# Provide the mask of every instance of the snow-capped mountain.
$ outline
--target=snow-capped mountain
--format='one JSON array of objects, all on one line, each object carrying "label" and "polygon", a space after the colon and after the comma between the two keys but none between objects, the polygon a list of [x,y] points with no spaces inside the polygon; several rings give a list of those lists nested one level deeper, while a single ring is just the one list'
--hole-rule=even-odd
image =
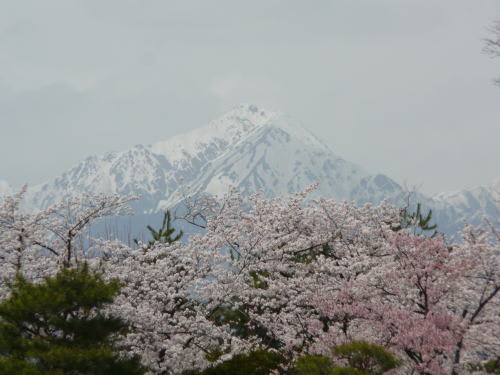
[{"label": "snow-capped mountain", "polygon": [[[326,145],[294,120],[286,115],[261,109],[253,105],[240,105],[206,126],[152,145],[145,146],[139,145],[122,152],[114,152],[99,156],[91,156],[49,182],[30,188],[27,201],[32,208],[44,208],[61,199],[84,192],[131,194],[142,196],[134,207],[137,213],[152,214],[177,204],[187,195],[203,192],[218,194],[225,193],[230,185],[238,187],[243,193],[248,194],[260,190],[268,197],[292,193],[316,182],[321,183],[315,195],[344,200],[354,200],[360,203],[375,202],[388,198],[396,203],[403,204],[406,194],[403,188],[387,176],[379,174],[373,175],[356,165],[339,157]],[[493,197],[495,187],[465,192],[439,195],[433,198],[418,195],[417,199],[429,207],[433,207],[439,224],[449,231],[454,231],[459,217],[477,220],[484,215],[499,215]]]},{"label": "snow-capped mountain", "polygon": [[458,191],[441,193],[435,196],[430,200],[430,204],[437,208],[435,218],[438,223],[442,222],[450,225],[455,222],[448,232],[450,233],[460,227],[457,222],[457,218],[464,218],[470,223],[477,225],[487,218],[493,221],[500,220],[500,179],[496,179],[491,185],[485,186],[478,186],[470,189],[466,189]]},{"label": "snow-capped mountain", "polygon": [[149,146],[138,145],[127,151],[89,157],[60,176],[45,184],[36,186],[29,190],[33,207],[44,208],[58,200],[86,191],[141,195],[140,212],[154,212],[176,204],[187,194],[205,191],[214,194],[224,193],[230,185],[239,187],[246,194],[262,189],[268,197],[291,193],[318,181],[321,183],[318,194],[339,199],[351,199],[351,191],[362,196],[359,184],[371,176],[360,167],[335,155],[330,148],[292,119],[280,113],[262,110],[253,105],[240,105],[206,126]]},{"label": "snow-capped mountain", "polygon": [[[316,194],[324,196],[332,196],[338,199],[351,199],[351,192],[368,174],[360,167],[344,160],[334,154],[330,148],[290,118],[282,114],[261,112],[254,106],[239,108],[223,117],[224,123],[229,122],[233,125],[239,123],[248,124],[248,113],[257,114],[258,126],[249,128],[245,135],[227,146],[222,154],[208,161],[199,171],[198,175],[189,183],[193,192],[206,192],[217,195],[227,191],[229,185],[235,186],[246,195],[261,190],[266,197],[285,195],[297,191],[315,182],[321,182]],[[161,203],[160,208],[165,208],[183,198],[177,192]]]}]

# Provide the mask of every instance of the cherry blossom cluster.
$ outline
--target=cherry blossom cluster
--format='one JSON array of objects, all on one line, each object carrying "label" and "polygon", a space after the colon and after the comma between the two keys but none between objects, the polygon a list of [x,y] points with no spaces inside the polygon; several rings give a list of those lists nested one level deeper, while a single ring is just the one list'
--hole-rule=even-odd
[{"label": "cherry blossom cluster", "polygon": [[[330,355],[330,347],[355,340],[364,340],[384,345],[392,349],[404,362],[398,373],[459,374],[464,372],[467,364],[494,358],[500,351],[499,291],[500,287],[499,268],[500,240],[493,223],[484,229],[465,226],[460,242],[449,244],[440,236],[431,238],[413,234],[410,229],[398,229],[402,216],[397,208],[385,203],[358,207],[354,203],[307,199],[312,187],[288,197],[264,199],[258,194],[244,199],[234,189],[221,198],[205,196],[188,201],[183,219],[204,229],[201,233],[171,244],[162,243],[133,249],[121,242],[85,238],[85,232],[91,222],[104,217],[128,213],[127,203],[135,198],[87,195],[61,203],[37,213],[23,213],[21,206],[23,191],[14,196],[4,198],[0,205],[0,299],[8,294],[7,282],[19,271],[32,281],[53,274],[60,267],[70,267],[84,260],[108,277],[122,281],[121,293],[110,309],[130,322],[132,328],[121,344],[124,349],[140,355],[153,374],[176,374],[191,368],[204,368],[214,361],[228,359],[234,354],[259,347],[278,351],[291,360],[304,353]],[[221,310],[239,317],[238,321],[221,320]]]}]

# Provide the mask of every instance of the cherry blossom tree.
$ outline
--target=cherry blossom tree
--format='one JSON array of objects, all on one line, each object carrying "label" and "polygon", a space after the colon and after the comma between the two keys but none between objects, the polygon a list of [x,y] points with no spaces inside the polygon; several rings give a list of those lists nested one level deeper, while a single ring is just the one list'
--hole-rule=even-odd
[{"label": "cherry blossom tree", "polygon": [[[226,199],[218,205],[210,203],[217,214],[206,221],[207,238],[219,237],[220,248],[225,244],[231,257],[231,265],[237,277],[230,282],[235,289],[230,303],[245,317],[245,321],[266,347],[296,352],[313,350],[326,354],[330,347],[357,339],[368,339],[396,348],[408,363],[401,371],[438,374],[464,372],[464,364],[498,354],[498,276],[499,240],[492,225],[489,232],[467,226],[461,242],[448,246],[442,237],[429,238],[404,231],[395,232],[399,218],[394,208],[385,204],[360,208],[350,204],[321,200],[304,205],[306,191],[288,199],[262,200],[257,196],[250,198],[250,207],[243,205],[238,197]],[[212,288],[230,289],[226,284],[216,284]],[[196,218],[197,212],[191,211]]]},{"label": "cherry blossom tree", "polygon": [[322,346],[335,345],[342,332],[347,341],[364,337],[396,349],[408,360],[405,366],[408,372],[415,371],[424,374],[457,374],[465,371],[464,364],[471,363],[482,358],[495,358],[500,349],[498,339],[499,335],[498,294],[500,283],[498,275],[500,250],[497,236],[494,231],[487,233],[483,230],[467,226],[462,242],[449,248],[441,238],[429,238],[398,232],[389,235],[384,249],[383,262],[337,293],[319,293],[317,305],[327,321],[339,322],[342,326],[328,335],[333,337]]},{"label": "cherry blossom tree", "polygon": [[127,204],[135,197],[127,197],[85,194],[54,205],[45,210],[35,213],[25,213],[22,209],[22,199],[27,190],[24,186],[16,195],[4,197],[0,205],[0,260],[2,264],[0,275],[1,279],[11,279],[17,271],[27,276],[30,281],[56,273],[59,265],[70,266],[79,262],[79,258],[86,258],[84,243],[84,234],[90,223],[96,220],[109,216],[132,213]]},{"label": "cherry blossom tree", "polygon": [[[400,210],[386,203],[358,207],[354,203],[306,199],[313,186],[292,196],[265,200],[259,194],[243,199],[234,189],[221,198],[205,196],[192,198],[181,217],[203,229],[203,233],[190,236],[186,242],[152,243],[135,250],[118,241],[92,240],[89,247],[79,240],[92,220],[125,212],[130,198],[87,196],[65,202],[38,213],[26,214],[20,208],[23,192],[5,199],[0,206],[0,275],[5,282],[21,271],[29,281],[84,261],[110,278],[119,279],[122,284],[121,292],[109,310],[131,322],[131,330],[123,341],[154,374],[176,374],[191,368],[201,368],[259,348],[278,352],[290,361],[304,354],[331,355],[331,347],[362,340],[393,348],[404,363],[396,373],[449,374],[463,373],[466,363],[492,358],[498,351],[498,273],[499,239],[492,224],[488,230],[466,227],[462,242],[448,245],[442,237],[427,238],[401,228]],[[1,287],[2,299],[7,292]]]}]

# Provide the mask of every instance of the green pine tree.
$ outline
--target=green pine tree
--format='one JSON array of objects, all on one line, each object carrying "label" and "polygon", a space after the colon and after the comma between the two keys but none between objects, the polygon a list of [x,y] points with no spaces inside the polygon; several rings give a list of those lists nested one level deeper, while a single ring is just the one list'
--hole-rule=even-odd
[{"label": "green pine tree", "polygon": [[[334,360],[328,357],[307,355],[297,359],[290,373],[292,375],[381,375],[388,371],[400,366],[401,362],[382,346],[377,345],[362,341],[354,341],[349,343],[337,346],[332,349]],[[335,363],[335,359],[343,362],[343,366],[339,366]]]},{"label": "green pine tree", "polygon": [[[335,357],[341,359],[346,360],[349,366],[343,369],[356,369],[351,373],[363,373],[376,375],[380,375],[401,365],[400,361],[391,353],[385,348],[381,346],[362,341],[354,341],[349,343],[332,348],[332,352]],[[331,373],[335,375],[347,374],[349,372],[342,372],[342,370],[337,370]]]},{"label": "green pine tree", "polygon": [[298,358],[294,363],[294,365],[291,371],[291,375],[331,375],[334,365],[331,358],[325,356],[313,355],[305,355]]},{"label": "green pine tree", "polygon": [[398,226],[393,228],[394,231],[398,231],[405,228],[414,228],[415,233],[419,232],[423,234],[429,235],[430,237],[434,237],[438,234],[437,230],[437,224],[431,224],[432,216],[432,211],[430,208],[426,215],[423,214],[422,211],[421,203],[418,203],[415,211],[410,211],[409,207],[404,207],[401,211],[401,222]]},{"label": "green pine tree", "polygon": [[0,303],[0,373],[4,375],[109,375],[113,374],[134,375],[144,374],[145,370],[141,365],[138,357],[124,357],[117,353],[117,340],[127,329],[127,325],[122,319],[105,314],[103,310],[116,297],[120,287],[117,281],[104,281],[100,274],[89,271],[87,264],[74,269],[63,268],[53,277],[36,284],[27,281],[20,275],[11,285],[11,296]]},{"label": "green pine tree", "polygon": [[[157,230],[148,225],[147,228],[152,236],[152,240],[149,240],[146,248],[150,248],[157,242],[170,244],[175,242],[181,239],[184,233],[181,229],[174,237],[175,229],[171,225],[171,215],[168,209],[164,214],[162,226]],[[133,240],[138,247],[140,242],[136,239]]]}]

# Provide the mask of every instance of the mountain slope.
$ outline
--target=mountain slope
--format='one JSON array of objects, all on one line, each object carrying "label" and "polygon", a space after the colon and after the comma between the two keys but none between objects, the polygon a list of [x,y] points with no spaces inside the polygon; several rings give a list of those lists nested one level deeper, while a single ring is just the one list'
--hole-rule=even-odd
[{"label": "mountain slope", "polygon": [[500,179],[496,179],[491,185],[478,187],[452,192],[441,193],[433,197],[430,204],[437,208],[435,218],[438,223],[444,223],[450,228],[446,228],[448,233],[456,232],[461,226],[460,219],[466,219],[467,222],[476,225],[483,223],[485,218],[491,221],[500,220]]},{"label": "mountain slope", "polygon": [[136,146],[128,151],[89,157],[60,176],[45,184],[32,187],[29,196],[33,207],[44,208],[57,201],[80,193],[84,191],[141,195],[142,199],[135,209],[140,212],[151,213],[175,204],[185,195],[205,191],[215,194],[226,192],[228,185],[238,186],[245,194],[263,190],[267,196],[286,194],[296,191],[316,182],[321,182],[319,194],[340,199],[351,199],[351,191],[364,179],[370,176],[362,168],[340,158],[318,139],[291,119],[280,113],[261,110],[252,105],[241,105],[204,127],[149,146]]},{"label": "mountain slope", "polygon": [[[368,174],[363,169],[338,157],[328,147],[291,119],[283,115],[274,115],[266,122],[248,132],[244,138],[233,144],[220,156],[208,162],[201,168],[199,176],[191,182],[191,192],[206,192],[217,195],[226,192],[229,185],[238,187],[243,194],[250,194],[261,190],[268,197],[283,195],[302,189],[315,182],[321,182],[317,194],[342,199],[350,199],[352,190]],[[174,194],[163,202],[161,208],[165,208],[178,202],[182,198],[179,194]]]},{"label": "mountain slope", "polygon": [[[206,126],[149,146],[136,146],[127,151],[89,157],[50,182],[30,188],[28,196],[29,205],[36,209],[45,208],[56,201],[85,192],[130,194],[142,196],[133,207],[138,214],[152,214],[177,204],[187,195],[203,192],[218,194],[225,193],[230,185],[237,187],[246,195],[261,190],[268,197],[289,194],[317,182],[321,183],[315,195],[342,200],[354,200],[360,203],[371,202],[375,203],[387,198],[396,204],[404,204],[405,190],[389,177],[380,174],[372,175],[360,167],[339,157],[326,145],[292,119],[280,113],[260,109],[253,105],[240,105]],[[417,199],[426,206],[434,208],[439,224],[448,231],[456,231],[457,219],[462,217],[476,221],[484,214],[497,215],[492,191],[485,188],[473,192],[442,195],[432,198],[419,195]]]},{"label": "mountain slope", "polygon": [[76,195],[82,192],[132,194],[141,196],[141,202],[135,206],[137,212],[153,212],[157,209],[158,203],[178,191],[181,186],[186,186],[199,175],[201,168],[214,159],[222,155],[232,145],[245,137],[257,127],[268,120],[273,114],[266,114],[261,111],[257,112],[254,107],[248,108],[238,107],[207,126],[153,145],[147,146],[138,145],[127,151],[110,153],[100,156],[91,156],[58,177],[44,184],[31,188],[28,197],[32,208],[44,208],[58,200]]}]

